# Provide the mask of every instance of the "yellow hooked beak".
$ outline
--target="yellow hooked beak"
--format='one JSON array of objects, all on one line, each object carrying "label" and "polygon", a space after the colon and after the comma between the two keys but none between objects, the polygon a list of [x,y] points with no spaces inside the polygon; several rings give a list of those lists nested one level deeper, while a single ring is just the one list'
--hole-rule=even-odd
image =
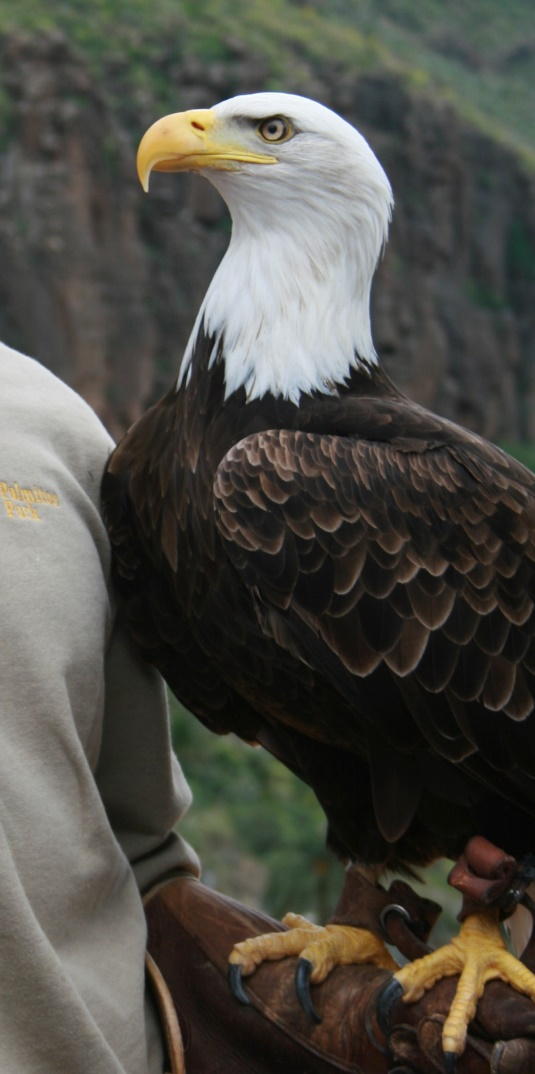
[{"label": "yellow hooked beak", "polygon": [[211,109],[201,109],[168,115],[154,123],[142,138],[137,155],[137,168],[139,178],[144,190],[148,191],[151,170],[166,172],[195,171],[206,169],[233,170],[241,163],[266,164],[277,163],[276,157],[257,152],[236,141],[235,132],[231,132]]}]

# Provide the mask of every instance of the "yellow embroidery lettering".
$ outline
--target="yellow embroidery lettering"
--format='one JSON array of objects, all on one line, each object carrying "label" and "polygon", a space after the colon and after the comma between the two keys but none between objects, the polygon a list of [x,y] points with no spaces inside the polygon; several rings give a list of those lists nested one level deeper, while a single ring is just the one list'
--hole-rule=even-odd
[{"label": "yellow embroidery lettering", "polygon": [[36,505],[58,507],[60,503],[57,493],[44,490],[42,487],[34,485],[33,488],[23,487],[16,481],[11,484],[5,481],[0,481],[0,496],[9,519],[16,519],[42,522],[42,518]]}]

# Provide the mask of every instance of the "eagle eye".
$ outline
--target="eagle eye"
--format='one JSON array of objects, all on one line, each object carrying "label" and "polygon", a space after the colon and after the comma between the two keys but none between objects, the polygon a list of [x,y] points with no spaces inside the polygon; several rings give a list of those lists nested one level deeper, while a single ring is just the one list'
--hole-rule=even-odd
[{"label": "eagle eye", "polygon": [[280,116],[276,116],[263,120],[257,127],[258,132],[263,139],[268,142],[279,142],[287,140],[293,133],[291,126],[287,120]]}]

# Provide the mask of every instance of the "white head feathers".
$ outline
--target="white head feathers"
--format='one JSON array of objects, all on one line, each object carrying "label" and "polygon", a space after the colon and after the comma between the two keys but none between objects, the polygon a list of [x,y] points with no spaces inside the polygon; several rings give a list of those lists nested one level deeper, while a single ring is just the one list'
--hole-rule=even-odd
[{"label": "white head feathers", "polygon": [[[233,144],[258,149],[277,160],[272,167],[259,163],[238,163],[230,170],[203,168],[202,173],[217,187],[228,205],[233,221],[231,242],[204,299],[180,370],[179,385],[187,378],[197,332],[202,320],[206,331],[224,341],[226,389],[228,395],[244,384],[248,400],[270,392],[298,402],[301,392],[332,391],[348,377],[352,367],[376,361],[370,328],[369,305],[372,277],[387,235],[393,200],[388,179],[364,138],[350,125],[322,105],[301,97],[274,92],[235,97],[212,108],[218,131],[231,132]],[[277,133],[276,129],[266,130],[261,121],[280,116],[288,127],[284,138],[265,142],[262,133]]]}]

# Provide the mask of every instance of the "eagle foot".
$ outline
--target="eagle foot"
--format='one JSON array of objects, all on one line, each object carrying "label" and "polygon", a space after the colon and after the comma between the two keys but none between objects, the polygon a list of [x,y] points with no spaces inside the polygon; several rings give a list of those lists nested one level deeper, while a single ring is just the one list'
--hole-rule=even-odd
[{"label": "eagle foot", "polygon": [[241,979],[251,974],[264,961],[271,961],[293,956],[299,959],[296,971],[296,993],[302,1007],[312,1020],[318,1023],[322,1020],[313,1005],[310,994],[310,984],[320,984],[336,966],[353,964],[362,965],[367,964],[392,971],[399,968],[382,939],[367,929],[334,924],[323,926],[316,925],[300,915],[289,913],[282,920],[288,931],[272,933],[248,939],[235,945],[229,957],[229,981],[231,989],[240,1002],[247,1002]]},{"label": "eagle foot", "polygon": [[445,977],[460,975],[457,989],[442,1031],[442,1044],[446,1074],[454,1074],[457,1059],[464,1051],[468,1027],[475,1014],[478,1000],[482,995],[486,984],[492,979],[501,979],[535,1002],[535,975],[507,951],[499,927],[499,912],[497,908],[488,908],[468,915],[461,925],[459,934],[450,943],[396,971],[392,980],[382,991],[378,1001],[377,1013],[380,1026],[385,1035],[389,1034],[392,1009],[399,998],[405,1003],[415,1003],[439,980]]}]

